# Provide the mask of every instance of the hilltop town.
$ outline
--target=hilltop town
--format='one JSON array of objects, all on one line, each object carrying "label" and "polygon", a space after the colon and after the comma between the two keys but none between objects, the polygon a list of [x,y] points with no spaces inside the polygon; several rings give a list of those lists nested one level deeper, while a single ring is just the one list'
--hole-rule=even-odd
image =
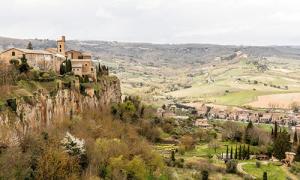
[{"label": "hilltop town", "polygon": [[83,52],[76,50],[66,50],[66,41],[65,36],[62,36],[60,40],[57,40],[57,47],[49,48],[42,50],[33,49],[32,44],[26,49],[17,48],[13,48],[7,49],[0,53],[1,63],[9,64],[13,60],[19,60],[23,57],[27,59],[28,64],[35,69],[42,71],[53,71],[59,73],[61,69],[61,67],[65,65],[66,60],[70,60],[71,62],[72,73],[77,76],[90,78],[92,81],[96,81],[96,70],[92,62],[92,58],[91,53]]},{"label": "hilltop town", "polygon": [[[98,47],[90,42],[74,45],[74,41],[67,41],[64,36],[55,42],[56,47],[49,41],[27,40],[24,44],[4,49],[0,56],[0,178],[11,179],[18,177],[25,177],[66,179],[72,177],[79,179],[176,179],[199,179],[207,177],[214,179],[252,179],[264,177],[281,179],[290,178],[296,180],[299,175],[300,148],[299,135],[300,126],[299,101],[299,61],[291,59],[283,62],[275,57],[257,57],[246,52],[250,49],[227,47],[226,53],[213,53],[211,47],[200,48],[209,60],[197,60],[194,45],[170,46],[156,45],[141,45],[154,48],[150,49],[139,47],[124,47],[115,42],[112,49],[117,48],[116,52],[101,49],[106,53],[96,51]],[[148,61],[143,61],[150,54],[165,51],[170,50],[160,57],[170,57],[162,60],[150,55]],[[179,53],[178,57],[185,57],[182,61],[171,56],[169,51]],[[81,49],[90,50],[86,47],[93,47],[91,51],[86,52]],[[13,154],[14,161],[9,163]],[[117,53],[124,51],[128,54]],[[12,170],[6,172],[7,167]]]}]

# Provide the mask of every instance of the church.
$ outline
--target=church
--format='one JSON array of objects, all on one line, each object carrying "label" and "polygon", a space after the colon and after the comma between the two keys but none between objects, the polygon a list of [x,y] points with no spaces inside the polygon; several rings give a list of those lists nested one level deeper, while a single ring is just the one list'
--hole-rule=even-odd
[{"label": "church", "polygon": [[36,50],[16,48],[11,48],[4,51],[0,53],[0,60],[4,63],[9,64],[11,60],[20,60],[24,56],[26,57],[28,64],[36,69],[43,71],[48,71],[52,70],[58,72],[59,72],[60,66],[66,59],[70,59],[72,64],[72,70],[74,74],[82,77],[87,76],[95,80],[96,78],[96,70],[94,66],[92,61],[92,57],[90,53],[73,50],[66,50],[66,41],[65,36],[62,36],[61,39],[57,40],[57,47],[53,48],[48,48],[44,50]]}]

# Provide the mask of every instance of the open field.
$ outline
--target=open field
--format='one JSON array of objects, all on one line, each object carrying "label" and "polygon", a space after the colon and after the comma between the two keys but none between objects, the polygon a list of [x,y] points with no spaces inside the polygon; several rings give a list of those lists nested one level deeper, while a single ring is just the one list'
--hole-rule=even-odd
[{"label": "open field", "polygon": [[270,163],[268,164],[261,164],[261,166],[260,168],[256,167],[256,164],[254,163],[242,165],[243,170],[248,173],[254,176],[259,179],[262,179],[264,171],[265,172],[267,172],[268,178],[268,179],[281,180],[285,180],[287,177],[286,173],[284,171],[281,166],[277,166]]},{"label": "open field", "polygon": [[274,106],[280,108],[290,108],[290,105],[293,103],[300,103],[300,93],[289,93],[285,94],[276,94],[268,95],[258,96],[256,101],[247,104],[253,107],[262,108],[270,108],[270,106]]},{"label": "open field", "polygon": [[[299,99],[299,96],[294,96],[290,93],[300,93],[300,61],[293,59],[285,59],[270,57],[260,63],[267,65],[268,69],[264,71],[258,70],[257,66],[252,63],[254,61],[252,58],[236,59],[229,61],[214,62],[203,64],[188,64],[178,67],[171,63],[167,63],[163,65],[150,65],[139,63],[133,61],[129,62],[124,60],[102,61],[102,65],[107,63],[111,68],[111,72],[115,74],[121,79],[122,85],[122,90],[126,96],[127,94],[143,96],[144,101],[150,103],[154,102],[158,106],[162,104],[174,101],[186,103],[198,102],[203,103],[209,103],[228,106],[235,106],[240,107],[246,105],[252,105],[256,107],[268,108],[271,103],[279,104],[280,107],[285,108],[294,101],[295,97]],[[275,100],[270,102],[265,100],[270,98]]]}]

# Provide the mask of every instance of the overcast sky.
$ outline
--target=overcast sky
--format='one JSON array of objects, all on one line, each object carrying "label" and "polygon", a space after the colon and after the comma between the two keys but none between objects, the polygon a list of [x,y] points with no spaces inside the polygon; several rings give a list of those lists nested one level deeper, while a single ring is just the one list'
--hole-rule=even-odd
[{"label": "overcast sky", "polygon": [[129,42],[174,43],[206,43],[246,45],[300,45],[300,0],[1,0],[0,13],[1,26],[0,29],[0,36],[23,38],[45,38],[54,39],[63,34],[69,39],[92,40],[124,41]]}]

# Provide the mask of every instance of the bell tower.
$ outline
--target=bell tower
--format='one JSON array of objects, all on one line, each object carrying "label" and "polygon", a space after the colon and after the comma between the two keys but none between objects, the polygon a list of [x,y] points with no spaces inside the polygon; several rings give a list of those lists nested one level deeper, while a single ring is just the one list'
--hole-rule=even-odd
[{"label": "bell tower", "polygon": [[65,36],[63,36],[62,35],[61,40],[57,40],[57,52],[60,54],[65,55]]}]

